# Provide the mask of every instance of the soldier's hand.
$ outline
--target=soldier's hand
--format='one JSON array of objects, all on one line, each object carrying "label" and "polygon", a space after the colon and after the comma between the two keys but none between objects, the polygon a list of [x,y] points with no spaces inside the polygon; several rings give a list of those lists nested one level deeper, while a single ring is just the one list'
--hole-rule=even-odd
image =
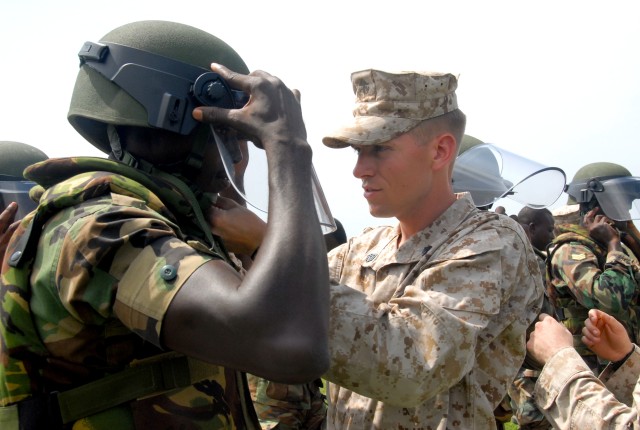
[{"label": "soldier's hand", "polygon": [[10,237],[18,226],[18,222],[14,222],[15,217],[18,209],[18,204],[12,201],[0,214],[0,261],[3,259]]},{"label": "soldier's hand", "polygon": [[591,309],[585,322],[585,326],[582,331],[582,342],[601,358],[611,361],[619,361],[629,353],[633,347],[625,328],[619,321],[605,312],[595,309]]},{"label": "soldier's hand", "polygon": [[573,336],[566,328],[552,317],[543,313],[539,316],[539,320],[535,325],[535,330],[531,333],[526,345],[529,353],[540,363],[545,364],[555,354],[562,349],[573,346]]},{"label": "soldier's hand", "polygon": [[596,207],[590,211],[584,216],[583,223],[589,232],[589,234],[593,239],[602,243],[608,245],[612,242],[620,242],[620,235],[618,231],[614,226],[614,221],[602,214],[598,214],[600,208]]},{"label": "soldier's hand", "polygon": [[299,97],[279,79],[263,71],[255,71],[247,75],[238,74],[219,64],[212,64],[211,69],[222,76],[231,87],[242,90],[251,95],[248,102],[242,109],[227,109],[205,106],[194,109],[193,116],[196,120],[218,125],[226,125],[238,131],[259,146],[274,144],[306,142],[306,129],[303,120]]},{"label": "soldier's hand", "polygon": [[266,230],[266,223],[253,212],[241,205],[231,199],[219,197],[214,205],[210,209],[208,213],[208,218],[211,228],[212,233],[220,237],[228,250],[236,254],[243,254],[249,256],[259,247],[264,237]]}]

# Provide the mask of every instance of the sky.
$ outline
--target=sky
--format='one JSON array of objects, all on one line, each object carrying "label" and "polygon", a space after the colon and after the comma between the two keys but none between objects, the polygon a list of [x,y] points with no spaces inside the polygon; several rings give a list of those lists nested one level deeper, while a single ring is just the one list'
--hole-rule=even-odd
[{"label": "sky", "polygon": [[[79,63],[77,54],[85,40],[95,41],[114,28],[132,21],[152,19],[176,21],[203,29],[229,43],[253,70],[265,70],[301,92],[303,113],[316,171],[334,217],[340,219],[350,237],[370,225],[394,225],[396,220],[371,218],[359,181],[351,175],[356,155],[351,149],[334,150],[322,146],[323,135],[351,118],[354,99],[349,74],[369,67],[388,71],[425,70],[455,73],[459,77],[458,104],[468,117],[466,133],[539,163],[564,169],[568,182],[582,165],[598,161],[619,163],[640,177],[640,47],[639,4],[634,1],[465,1],[397,0],[392,2],[351,0],[314,2],[294,1],[156,1],[138,0],[84,1],[0,0],[0,86],[2,129],[0,140],[20,141],[39,148],[52,157],[103,155],[76,133],[65,118]],[[506,206],[508,213],[516,213],[522,207],[504,198],[495,204]],[[559,207],[567,201],[564,194],[551,208]]]}]

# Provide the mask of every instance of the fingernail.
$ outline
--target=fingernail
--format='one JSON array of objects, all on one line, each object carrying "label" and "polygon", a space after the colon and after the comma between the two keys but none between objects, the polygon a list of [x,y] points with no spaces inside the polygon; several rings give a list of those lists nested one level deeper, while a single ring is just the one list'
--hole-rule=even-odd
[{"label": "fingernail", "polygon": [[193,118],[199,121],[201,121],[203,117],[203,114],[201,109],[196,108],[196,109],[193,110],[192,113]]}]

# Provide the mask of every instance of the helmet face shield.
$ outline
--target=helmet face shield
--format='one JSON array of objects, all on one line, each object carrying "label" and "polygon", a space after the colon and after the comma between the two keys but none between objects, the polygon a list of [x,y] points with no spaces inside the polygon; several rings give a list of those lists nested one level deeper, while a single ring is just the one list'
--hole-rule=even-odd
[{"label": "helmet face shield", "polygon": [[21,219],[27,214],[36,208],[37,204],[29,196],[29,190],[37,184],[31,181],[17,180],[0,180],[0,206],[2,211],[12,202],[16,202],[18,205],[18,210],[15,217],[16,220]]},{"label": "helmet face shield", "polygon": [[573,183],[568,186],[567,191],[578,203],[585,203],[590,201],[595,196],[599,206],[607,217],[617,221],[623,221],[636,220],[640,219],[640,177],[625,176],[627,177],[607,178],[593,178],[586,182]]},{"label": "helmet face shield", "polygon": [[453,188],[455,192],[470,192],[476,206],[480,207],[490,205],[501,198],[506,197],[526,206],[538,209],[552,205],[563,192],[566,182],[566,177],[562,169],[554,167],[549,167],[510,152],[491,144],[480,144],[466,151],[456,159],[453,174]]},{"label": "helmet face shield", "polygon": [[[269,189],[268,184],[268,169],[265,151],[250,143],[248,144],[249,160],[244,175],[244,187],[237,183],[234,173],[234,160],[232,156],[235,148],[228,148],[236,142],[226,142],[212,127],[212,133],[227,175],[231,184],[235,190],[256,213],[264,218],[268,216]],[[336,230],[336,225],[318,178],[312,165],[312,189],[316,211],[323,234],[327,234]]]}]

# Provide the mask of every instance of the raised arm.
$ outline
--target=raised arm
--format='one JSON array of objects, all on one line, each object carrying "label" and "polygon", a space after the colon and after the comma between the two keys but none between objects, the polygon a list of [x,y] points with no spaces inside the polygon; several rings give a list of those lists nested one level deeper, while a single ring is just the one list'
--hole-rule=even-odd
[{"label": "raised arm", "polygon": [[328,368],[328,273],[324,242],[315,212],[311,184],[311,149],[306,141],[306,132],[299,103],[294,94],[278,79],[260,70],[247,76],[233,73],[221,66],[212,66],[213,70],[221,74],[229,84],[250,94],[250,100],[244,108],[231,110],[209,107],[197,108],[193,114],[195,118],[204,122],[232,127],[265,149],[269,168],[269,220],[264,239],[254,263],[243,280],[229,265],[221,261],[211,261],[198,268],[182,287],[169,307],[163,325],[163,341],[168,347],[202,359],[244,370],[271,380],[291,383],[308,381],[322,374]]}]

